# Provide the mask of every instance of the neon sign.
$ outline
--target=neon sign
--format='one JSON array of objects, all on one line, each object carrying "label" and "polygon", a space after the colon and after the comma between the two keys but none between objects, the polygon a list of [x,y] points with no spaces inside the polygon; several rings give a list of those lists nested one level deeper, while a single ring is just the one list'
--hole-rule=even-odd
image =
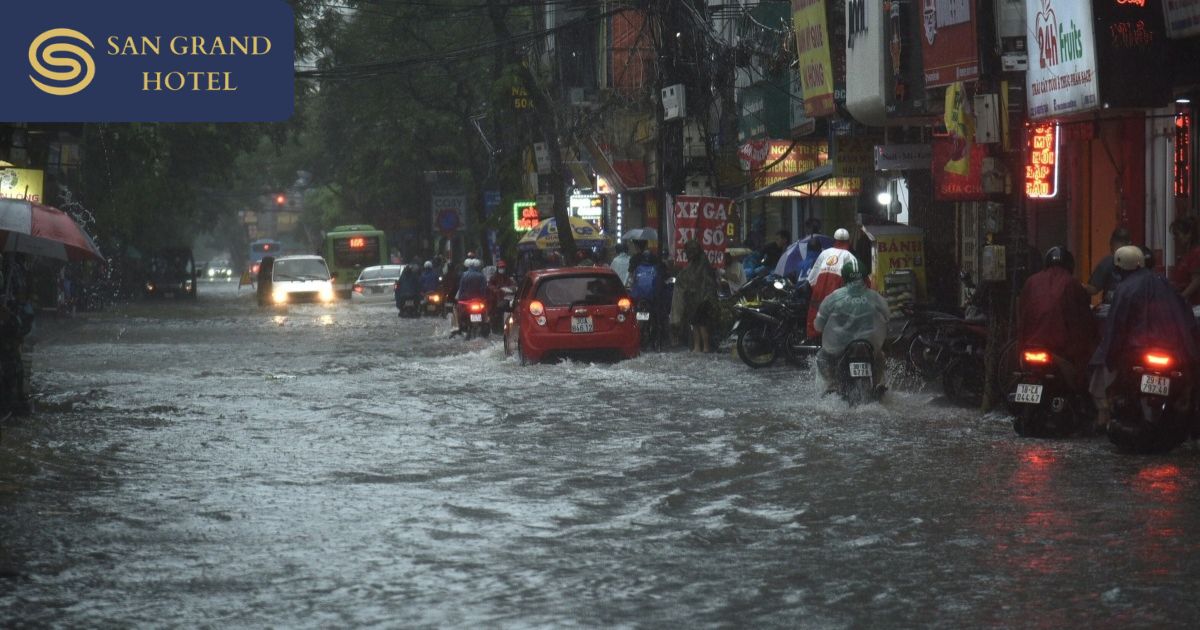
[{"label": "neon sign", "polygon": [[538,225],[542,221],[535,201],[521,201],[513,204],[514,227],[514,231],[521,232],[528,232]]},{"label": "neon sign", "polygon": [[1191,197],[1191,148],[1190,144],[1191,126],[1190,122],[1191,118],[1187,111],[1182,111],[1176,114],[1175,121],[1174,189],[1175,197]]},{"label": "neon sign", "polygon": [[1053,198],[1057,195],[1058,172],[1058,129],[1054,123],[1028,126],[1027,131],[1027,159],[1025,167],[1025,193],[1028,198]]}]

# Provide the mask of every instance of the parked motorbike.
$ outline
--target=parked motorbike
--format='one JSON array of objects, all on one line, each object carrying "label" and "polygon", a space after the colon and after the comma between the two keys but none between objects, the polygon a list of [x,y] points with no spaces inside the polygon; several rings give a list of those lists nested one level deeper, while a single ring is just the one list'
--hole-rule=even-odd
[{"label": "parked motorbike", "polygon": [[875,354],[872,344],[864,340],[858,340],[851,343],[843,353],[838,362],[836,373],[838,394],[852,407],[878,400],[883,391],[876,380],[880,375],[876,375],[874,362]]},{"label": "parked motorbike", "polygon": [[810,289],[806,281],[797,286],[782,278],[777,278],[771,282],[773,288],[781,293],[782,298],[778,300],[764,300],[755,305],[747,303],[734,305],[735,322],[730,333],[736,336],[736,347],[739,358],[751,368],[764,368],[773,365],[781,353],[789,363],[800,365],[819,350],[819,345],[808,342],[806,335],[806,328]]},{"label": "parked motorbike", "polygon": [[[914,307],[907,310],[910,320],[899,337],[911,335],[906,355],[910,367],[927,380],[941,379],[945,393],[952,401],[968,406],[981,405],[985,381],[985,354],[988,336],[987,320],[982,314],[979,293],[973,293],[962,315],[951,311]],[[967,274],[962,274],[961,281],[969,294],[975,288]]]},{"label": "parked motorbike", "polygon": [[1116,380],[1109,390],[1112,415],[1107,431],[1108,438],[1121,451],[1141,454],[1164,453],[1179,445],[1199,427],[1197,418],[1200,409],[1191,386],[1193,376],[1188,366],[1181,365],[1179,357],[1167,350],[1151,350],[1123,359]]},{"label": "parked motorbike", "polygon": [[1090,431],[1094,414],[1094,406],[1087,391],[1080,391],[1074,368],[1061,357],[1053,354],[1044,348],[1023,348],[1020,354],[1020,369],[1015,373],[1012,391],[1008,393],[1009,409],[1014,417],[1013,424],[1015,432],[1022,437],[1047,438],[1058,438],[1084,434]]},{"label": "parked motorbike", "polygon": [[489,316],[489,308],[486,301],[481,299],[474,299],[459,303],[461,320],[458,322],[459,328],[465,335],[468,340],[477,337],[487,337],[491,330]]}]

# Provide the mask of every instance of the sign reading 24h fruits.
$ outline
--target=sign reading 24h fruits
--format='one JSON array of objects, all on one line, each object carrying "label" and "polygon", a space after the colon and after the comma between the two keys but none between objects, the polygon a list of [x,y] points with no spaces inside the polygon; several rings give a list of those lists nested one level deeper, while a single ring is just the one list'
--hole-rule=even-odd
[{"label": "sign reading 24h fruits", "polygon": [[1028,0],[1026,4],[1027,32],[1027,46],[1030,56],[1027,74],[1028,111],[1031,119],[1042,119],[1094,109],[1098,104],[1099,81],[1097,76],[1092,11],[1091,3],[1074,0]]}]

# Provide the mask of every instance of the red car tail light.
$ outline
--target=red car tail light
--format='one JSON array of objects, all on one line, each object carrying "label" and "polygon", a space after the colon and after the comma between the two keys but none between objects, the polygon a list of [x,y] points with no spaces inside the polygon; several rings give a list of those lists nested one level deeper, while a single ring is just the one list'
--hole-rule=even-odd
[{"label": "red car tail light", "polygon": [[468,312],[473,313],[483,313],[485,306],[483,302],[472,301],[467,303],[467,308]]},{"label": "red car tail light", "polygon": [[623,297],[618,300],[617,305],[621,312],[628,312],[632,307],[632,301],[628,297]]},{"label": "red car tail light", "polygon": [[541,317],[544,313],[544,305],[539,301],[535,300],[531,301],[528,308],[531,315],[535,317]]},{"label": "red car tail light", "polygon": [[1023,352],[1023,359],[1025,363],[1039,365],[1045,365],[1051,362],[1050,352],[1042,350],[1028,350]]},{"label": "red car tail light", "polygon": [[1164,352],[1158,351],[1152,351],[1146,353],[1144,357],[1144,363],[1146,367],[1153,369],[1167,369],[1173,364],[1173,360],[1172,356]]}]

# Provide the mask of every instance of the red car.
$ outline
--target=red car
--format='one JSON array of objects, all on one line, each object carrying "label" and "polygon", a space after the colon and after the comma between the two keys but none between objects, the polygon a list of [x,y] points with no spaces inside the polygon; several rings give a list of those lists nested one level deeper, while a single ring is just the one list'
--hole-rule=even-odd
[{"label": "red car", "polygon": [[522,283],[514,299],[512,313],[505,324],[504,343],[506,355],[516,354],[523,364],[563,355],[615,355],[619,358],[633,358],[639,355],[640,339],[632,302],[616,273],[609,268],[581,267],[549,269],[531,272]]}]

